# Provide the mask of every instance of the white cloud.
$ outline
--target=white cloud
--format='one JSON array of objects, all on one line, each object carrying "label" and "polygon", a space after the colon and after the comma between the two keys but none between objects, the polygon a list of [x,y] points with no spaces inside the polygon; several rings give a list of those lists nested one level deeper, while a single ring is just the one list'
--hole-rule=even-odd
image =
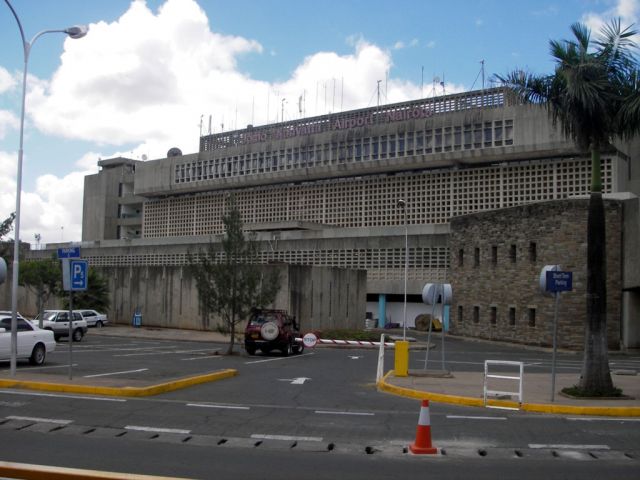
[{"label": "white cloud", "polygon": [[17,154],[8,152],[0,151],[0,184],[2,187],[0,190],[0,222],[7,218],[11,212],[15,211],[15,201],[16,183],[15,178],[17,166]]},{"label": "white cloud", "polygon": [[155,15],[142,1],[134,1],[127,12],[115,22],[91,24],[88,36],[80,40],[66,39],[61,65],[49,83],[31,87],[29,94],[30,113],[37,127],[47,133],[113,145],[151,140],[161,143],[174,143],[174,138],[188,138],[188,150],[196,149],[198,132],[192,125],[203,111],[216,109],[229,101],[229,91],[248,88],[251,81],[236,71],[236,56],[246,53],[263,51],[256,41],[210,32],[206,15],[193,0],[168,0]]},{"label": "white cloud", "polygon": [[0,94],[10,90],[15,86],[16,82],[10,73],[4,68],[0,66]]},{"label": "white cloud", "polygon": [[5,110],[0,110],[0,139],[3,139],[9,129],[19,129],[19,120],[12,112]]},{"label": "white cloud", "polygon": [[399,50],[405,48],[405,46],[404,42],[400,41],[398,41],[394,44],[393,49],[395,50]]},{"label": "white cloud", "polygon": [[436,42],[433,40],[432,40],[428,42],[426,46],[428,47],[426,48],[434,48],[436,46]]},{"label": "white cloud", "polygon": [[[53,175],[44,175],[37,178],[35,190],[31,192],[23,191],[21,197],[20,237],[22,241],[34,243],[34,234],[39,233],[42,238],[42,243],[55,243],[61,241],[79,240],[81,236],[83,189],[85,175],[97,172],[97,163],[98,155],[92,153],[84,156],[75,164],[83,169],[60,178]],[[8,217],[10,213],[15,211],[15,203],[17,163],[17,154],[0,151],[0,184],[4,185],[0,193],[0,221]]]},{"label": "white cloud", "polygon": [[[80,239],[84,175],[96,172],[98,159],[116,156],[162,158],[170,147],[176,146],[186,153],[197,151],[202,118],[202,131],[207,133],[210,114],[215,133],[224,122],[225,130],[274,122],[284,113],[285,120],[299,117],[299,98],[304,97],[304,111],[307,116],[375,105],[377,83],[381,81],[382,102],[406,101],[420,96],[420,85],[387,77],[393,63],[390,51],[369,43],[361,36],[351,36],[346,41],[354,50],[346,56],[331,52],[319,52],[304,58],[288,79],[274,84],[256,79],[238,71],[237,60],[240,55],[264,53],[262,46],[255,40],[212,32],[206,15],[194,0],[167,0],[157,12],[151,11],[143,1],[135,0],[117,21],[91,24],[88,36],[79,40],[66,39],[60,66],[50,79],[29,78],[29,115],[36,128],[50,135],[89,141],[108,154],[90,152],[75,161],[77,171],[62,177],[44,175],[37,179],[35,191],[23,193],[21,239],[32,242],[34,233],[41,233],[43,244]],[[0,194],[0,216],[11,212],[15,203],[15,178],[4,176],[15,167],[0,170],[0,179],[6,187]],[[463,87],[446,84],[446,93],[462,92]],[[11,161],[12,155],[0,153],[0,167]],[[419,45],[415,38],[409,46]]]},{"label": "white cloud", "polygon": [[[589,12],[583,15],[582,20],[593,32],[598,32],[611,18],[620,18],[623,27],[633,24],[637,25],[640,20],[640,0],[617,0],[614,6],[602,13]],[[638,39],[638,35],[636,35],[636,40]]]}]

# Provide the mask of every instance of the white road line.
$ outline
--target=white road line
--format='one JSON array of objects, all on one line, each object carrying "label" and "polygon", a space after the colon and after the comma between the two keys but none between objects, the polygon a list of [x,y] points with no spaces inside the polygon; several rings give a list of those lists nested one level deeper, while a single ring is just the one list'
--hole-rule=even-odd
[{"label": "white road line", "polygon": [[611,448],[607,445],[599,445],[561,444],[529,444],[529,448],[536,449],[563,449],[586,450],[608,450]]},{"label": "white road line", "polygon": [[95,397],[60,394],[39,393],[29,392],[20,392],[14,391],[2,390],[1,393],[6,394],[14,395],[37,396],[46,397],[65,398],[87,400],[99,401],[114,402],[126,402],[126,399],[113,398],[103,397]]},{"label": "white road line", "polygon": [[[31,367],[30,366],[29,371],[40,370],[51,369],[68,368],[69,364],[65,364],[63,365],[48,366],[38,367]],[[10,370],[8,369],[6,370],[0,370],[0,372],[9,372]],[[74,364],[71,366],[75,367],[79,365],[78,364]],[[68,351],[67,354],[68,356]]]},{"label": "white road line", "polygon": [[143,368],[141,369],[125,371],[113,372],[100,374],[88,375],[87,375],[82,378],[91,378],[98,377],[115,375],[131,373],[135,373],[139,372],[146,371],[149,369],[147,368]]},{"label": "white road line", "polygon": [[180,359],[180,360],[185,361],[189,361],[207,359],[220,359],[224,357],[220,355],[206,355],[204,356],[185,358]]},{"label": "white road line", "polygon": [[610,418],[596,418],[588,417],[584,418],[574,417],[567,417],[566,420],[571,421],[599,422],[640,422],[640,418],[624,418],[620,417]]},{"label": "white road line", "polygon": [[213,408],[223,409],[240,410],[250,410],[250,407],[238,406],[223,405],[207,404],[196,404],[190,403],[186,406],[192,407]]},{"label": "white road line", "polygon": [[255,434],[254,434],[250,437],[254,439],[273,440],[296,441],[312,441],[319,442],[324,439],[321,437],[294,436],[282,435]]},{"label": "white road line", "polygon": [[189,434],[190,430],[163,428],[140,426],[129,425],[124,427],[127,430],[142,431],[160,433],[168,433],[185,434]]},{"label": "white road line", "polygon": [[177,350],[162,352],[147,352],[127,354],[117,355],[112,355],[115,357],[124,357],[141,356],[158,355],[162,355],[181,354],[198,352],[209,351],[213,351],[209,348],[207,349],[185,350]]},{"label": "white road line", "polygon": [[507,420],[507,417],[503,417],[481,416],[467,416],[451,415],[447,415],[446,418],[451,419],[460,419],[481,420]]},{"label": "white road line", "polygon": [[62,425],[66,425],[70,424],[74,421],[72,420],[57,419],[45,418],[36,417],[16,416],[8,416],[4,418],[12,420],[22,420],[38,422],[50,423]]},{"label": "white road line", "polygon": [[246,365],[251,364],[263,363],[267,362],[284,360],[291,359],[300,358],[305,356],[314,355],[314,353],[308,353],[304,354],[285,357],[269,358],[270,359],[259,360],[255,361],[245,362]]},{"label": "white road line", "polygon": [[[147,350],[168,349],[167,345],[153,346],[140,346],[128,348],[103,348],[100,346],[89,345],[82,347],[74,347],[74,350],[82,351],[82,353],[89,353],[119,351],[125,352],[126,351],[136,351]],[[57,350],[52,353],[58,353],[59,351]],[[66,353],[63,350],[62,353]]]},{"label": "white road line", "polygon": [[375,416],[375,413],[365,412],[358,412],[336,411],[327,411],[317,410],[313,413],[320,414],[324,414],[343,415],[364,416]]}]

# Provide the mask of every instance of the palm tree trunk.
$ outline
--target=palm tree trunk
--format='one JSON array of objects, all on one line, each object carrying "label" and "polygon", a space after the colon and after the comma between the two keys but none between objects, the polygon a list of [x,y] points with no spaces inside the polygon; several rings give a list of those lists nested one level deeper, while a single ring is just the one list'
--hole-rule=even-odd
[{"label": "palm tree trunk", "polygon": [[606,315],[606,253],[604,204],[602,199],[600,173],[600,153],[598,147],[592,147],[592,191],[589,202],[587,226],[587,313],[585,323],[584,355],[579,387],[585,394],[599,396],[610,394],[614,389],[609,369]]}]

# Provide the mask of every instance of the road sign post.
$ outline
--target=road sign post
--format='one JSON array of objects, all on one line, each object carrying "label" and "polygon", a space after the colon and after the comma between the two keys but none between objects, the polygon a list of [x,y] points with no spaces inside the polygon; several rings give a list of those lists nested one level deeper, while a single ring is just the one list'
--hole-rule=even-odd
[{"label": "road sign post", "polygon": [[555,396],[556,364],[557,342],[558,318],[558,309],[560,296],[560,292],[572,290],[572,272],[565,271],[561,271],[559,265],[547,265],[542,270],[540,276],[540,286],[544,293],[549,292],[554,294],[555,298],[553,329],[553,342],[552,365],[551,394],[551,402],[554,402]]},{"label": "road sign post", "polygon": [[63,284],[63,290],[68,291],[69,295],[68,328],[69,356],[69,364],[68,371],[69,379],[72,380],[72,375],[73,355],[72,351],[73,335],[73,292],[86,290],[88,286],[88,261],[79,259],[80,255],[80,247],[71,247],[67,248],[58,248],[58,258],[62,261]]}]

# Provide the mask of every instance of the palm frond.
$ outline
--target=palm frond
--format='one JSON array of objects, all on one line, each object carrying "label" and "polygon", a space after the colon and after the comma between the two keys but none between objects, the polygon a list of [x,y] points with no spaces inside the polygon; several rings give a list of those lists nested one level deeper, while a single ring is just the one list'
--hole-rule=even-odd
[{"label": "palm frond", "polygon": [[546,103],[549,98],[549,92],[551,76],[538,76],[526,71],[519,70],[508,73],[506,76],[494,75],[495,80],[505,86],[512,89],[516,94],[524,103],[541,104]]},{"label": "palm frond", "polygon": [[577,23],[572,24],[570,28],[579,46],[581,51],[586,53],[588,51],[591,41],[591,32],[589,28],[585,24],[580,22],[575,22]]}]

